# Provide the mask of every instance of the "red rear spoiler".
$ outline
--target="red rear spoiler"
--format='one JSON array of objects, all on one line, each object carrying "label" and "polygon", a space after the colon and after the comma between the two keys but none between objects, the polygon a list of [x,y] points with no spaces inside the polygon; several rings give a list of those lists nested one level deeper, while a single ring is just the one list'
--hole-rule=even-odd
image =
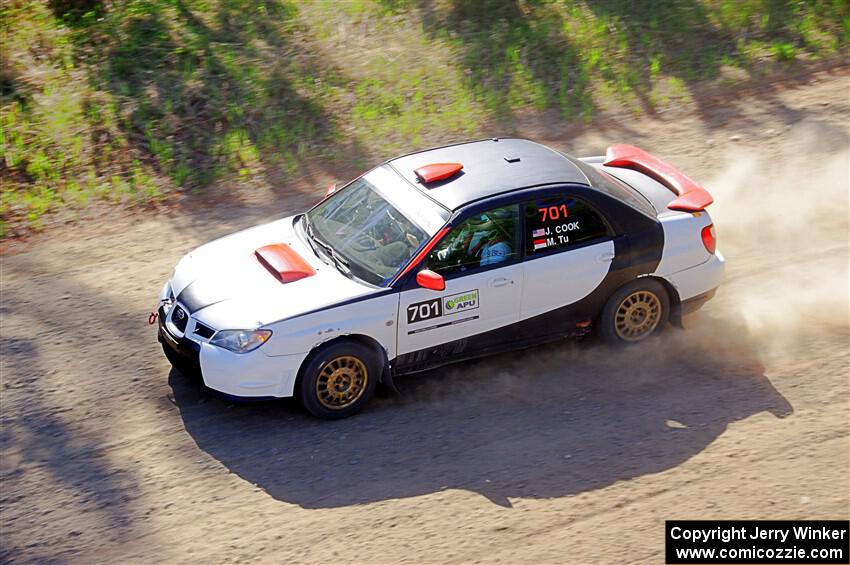
[{"label": "red rear spoiler", "polygon": [[714,201],[709,192],[679,170],[645,151],[633,146],[625,144],[616,144],[607,148],[604,166],[627,168],[636,170],[649,176],[667,187],[676,194],[677,198],[668,204],[668,209],[691,212],[702,211]]}]

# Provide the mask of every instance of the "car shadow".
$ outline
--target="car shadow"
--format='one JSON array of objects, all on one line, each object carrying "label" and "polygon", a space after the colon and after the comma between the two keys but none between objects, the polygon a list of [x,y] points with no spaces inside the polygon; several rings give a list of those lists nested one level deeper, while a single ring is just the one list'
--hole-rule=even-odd
[{"label": "car shadow", "polygon": [[501,505],[511,506],[510,499],[559,497],[601,488],[613,483],[671,469],[703,450],[733,422],[767,410],[780,419],[794,412],[791,406],[771,385],[743,326],[707,317],[694,330],[669,330],[652,342],[629,348],[611,348],[595,343],[561,343],[493,357],[398,379],[401,396],[375,399],[360,415],[340,421],[320,421],[307,416],[292,399],[252,404],[233,404],[212,395],[173,369],[169,381],[186,428],[200,448],[220,461],[231,471],[280,500],[310,508],[337,507],[426,494],[446,489],[464,489],[476,492]]}]

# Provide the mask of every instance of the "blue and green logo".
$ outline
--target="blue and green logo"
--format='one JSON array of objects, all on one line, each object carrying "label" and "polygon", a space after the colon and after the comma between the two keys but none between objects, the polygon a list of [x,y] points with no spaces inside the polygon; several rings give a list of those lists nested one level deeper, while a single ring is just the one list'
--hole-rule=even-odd
[{"label": "blue and green logo", "polygon": [[478,289],[453,295],[443,298],[444,312],[447,314],[464,311],[476,308],[478,307]]}]

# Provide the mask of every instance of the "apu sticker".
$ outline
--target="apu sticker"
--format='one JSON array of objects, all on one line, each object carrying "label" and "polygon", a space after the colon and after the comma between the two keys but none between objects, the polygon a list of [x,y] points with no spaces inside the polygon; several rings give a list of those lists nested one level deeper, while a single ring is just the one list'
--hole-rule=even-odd
[{"label": "apu sticker", "polygon": [[478,308],[479,304],[479,294],[477,289],[460,293],[440,298],[436,298],[421,302],[410,304],[407,308],[407,320],[408,324],[416,323],[445,315],[445,316]]},{"label": "apu sticker", "polygon": [[478,289],[469,291],[449,296],[443,298],[443,311],[444,315],[448,315],[473,309],[478,308]]}]

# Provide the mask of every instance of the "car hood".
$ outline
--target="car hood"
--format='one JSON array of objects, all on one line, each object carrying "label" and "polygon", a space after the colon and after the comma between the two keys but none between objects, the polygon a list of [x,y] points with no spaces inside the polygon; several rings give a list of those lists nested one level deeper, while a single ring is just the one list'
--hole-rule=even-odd
[{"label": "car hood", "polygon": [[[171,288],[178,302],[184,305],[196,319],[216,329],[249,329],[267,325],[280,320],[381,290],[348,278],[337,269],[318,258],[310,246],[295,232],[293,216],[244,230],[206,244],[185,255],[178,264],[171,281]],[[276,244],[287,244],[315,273],[290,282],[282,282],[258,260],[255,251],[262,247]]]}]

